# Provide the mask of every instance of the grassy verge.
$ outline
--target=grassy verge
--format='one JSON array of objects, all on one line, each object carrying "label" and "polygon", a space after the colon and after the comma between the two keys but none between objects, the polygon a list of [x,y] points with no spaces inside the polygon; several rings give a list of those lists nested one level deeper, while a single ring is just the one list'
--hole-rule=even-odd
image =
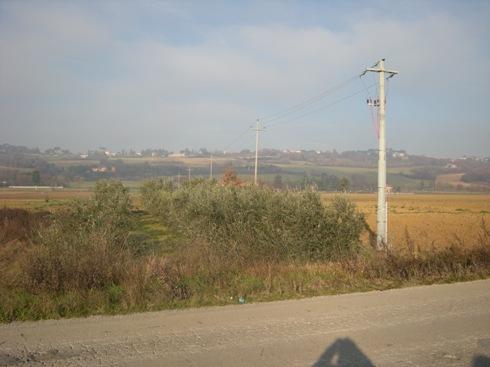
[{"label": "grassy verge", "polygon": [[[478,241],[472,245],[459,242],[440,250],[421,251],[414,246],[407,232],[405,247],[400,250],[380,253],[359,244],[362,218],[348,202],[340,201],[334,206],[324,207],[320,198],[310,193],[282,193],[264,189],[210,186],[200,183],[177,190],[155,182],[143,189],[144,210],[132,210],[128,190],[119,184],[100,183],[91,199],[69,203],[64,210],[54,213],[9,209],[0,210],[0,322],[119,313],[264,301],[384,289],[416,285],[480,279],[490,276],[490,232],[483,221]],[[278,254],[276,250],[280,246],[286,252]]]},{"label": "grassy verge", "polygon": [[418,285],[483,279],[490,275],[489,264],[490,253],[488,249],[476,248],[463,251],[453,249],[440,253],[416,258],[398,255],[375,255],[346,262],[320,263],[295,263],[261,264],[244,268],[199,269],[179,261],[169,261],[162,258],[152,257],[132,268],[134,278],[114,284],[108,284],[101,288],[71,289],[55,292],[47,290],[27,290],[20,287],[0,287],[0,321],[7,322],[18,320],[34,320],[50,318],[84,316],[96,314],[115,314],[132,312],[216,305],[235,304],[241,299],[245,302],[255,302],[386,289]]}]

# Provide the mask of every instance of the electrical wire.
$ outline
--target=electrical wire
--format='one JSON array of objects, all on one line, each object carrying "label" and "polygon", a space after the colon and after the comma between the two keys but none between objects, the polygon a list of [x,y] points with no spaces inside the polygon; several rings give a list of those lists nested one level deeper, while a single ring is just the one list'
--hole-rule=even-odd
[{"label": "electrical wire", "polygon": [[[288,124],[303,118],[311,114],[327,109],[336,105],[365,91],[365,89],[361,89],[342,98],[338,99],[333,102],[316,109],[308,111],[302,114],[285,119],[275,123],[269,124],[264,125],[264,128],[269,128],[274,127],[279,125]],[[367,86],[368,89],[374,86],[374,84]]]},{"label": "electrical wire", "polygon": [[235,144],[240,140],[249,132],[253,129],[249,126],[249,127],[235,138],[231,140],[229,144],[224,147],[223,150],[224,152],[229,148]]},{"label": "electrical wire", "polygon": [[[281,125],[291,123],[310,115],[334,106],[363,92],[367,92],[367,95],[370,96],[369,90],[374,86],[377,87],[377,83],[375,82],[369,85],[365,84],[364,80],[360,77],[364,88],[334,101],[326,105],[305,112],[295,116],[288,117],[289,114],[299,113],[304,109],[312,107],[326,97],[347,85],[354,80],[358,78],[358,76],[354,76],[343,81],[323,91],[316,95],[288,108],[260,119],[263,124],[261,129],[267,129]],[[247,133],[253,130],[253,126],[249,126],[248,128],[231,141],[222,149],[225,151],[242,139]]]},{"label": "electrical wire", "polygon": [[314,104],[319,103],[322,99],[345,86],[358,77],[354,76],[343,81],[337,84],[332,87],[325,90],[316,95],[290,107],[276,113],[261,118],[261,122],[267,122],[269,123],[283,118],[289,114],[293,113],[298,112]]}]

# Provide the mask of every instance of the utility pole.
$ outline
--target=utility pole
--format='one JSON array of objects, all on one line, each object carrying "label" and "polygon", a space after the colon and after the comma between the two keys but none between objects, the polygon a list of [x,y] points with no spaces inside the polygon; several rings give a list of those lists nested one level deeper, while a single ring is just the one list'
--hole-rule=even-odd
[{"label": "utility pole", "polygon": [[256,134],[256,140],[255,159],[255,164],[254,181],[254,185],[257,185],[258,183],[258,159],[259,139],[259,132],[264,130],[262,129],[260,129],[260,121],[258,118],[256,121],[256,130],[255,128]]},{"label": "utility pole", "polygon": [[386,102],[385,93],[385,74],[389,75],[386,79],[393,77],[399,72],[391,70],[386,70],[384,65],[385,59],[381,59],[372,67],[365,70],[361,75],[361,77],[368,72],[374,72],[379,73],[379,100],[374,104],[378,107],[379,125],[379,139],[378,143],[379,147],[378,166],[378,180],[377,215],[377,241],[376,246],[379,251],[388,245],[387,240],[387,216],[386,185],[386,146],[385,123],[385,106]]},{"label": "utility pole", "polygon": [[177,177],[177,187],[180,188],[180,176],[181,178],[180,170]]},{"label": "utility pole", "polygon": [[213,156],[211,153],[210,158],[210,180],[214,179],[213,178]]},{"label": "utility pole", "polygon": [[188,180],[190,183],[191,179],[191,167],[188,167]]}]

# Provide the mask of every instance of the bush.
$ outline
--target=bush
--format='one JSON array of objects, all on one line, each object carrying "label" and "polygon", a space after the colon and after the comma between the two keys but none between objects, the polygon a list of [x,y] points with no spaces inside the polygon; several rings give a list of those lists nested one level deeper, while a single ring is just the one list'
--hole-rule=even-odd
[{"label": "bush", "polygon": [[325,260],[339,258],[355,252],[360,243],[359,237],[364,227],[364,217],[355,211],[355,206],[344,198],[338,196],[327,208],[322,204],[320,196],[316,193],[308,191],[298,192],[279,192],[268,188],[252,186],[239,187],[232,185],[223,186],[208,182],[200,182],[185,186],[177,190],[162,185],[157,181],[146,185],[142,191],[144,206],[158,214],[171,226],[183,234],[188,241],[197,244],[222,260],[230,260],[243,263],[257,260],[274,261],[289,259],[314,260]]},{"label": "bush", "polygon": [[37,213],[30,212],[24,209],[8,208],[0,208],[0,246],[14,240],[25,240],[31,236],[33,232],[35,232],[38,227],[48,222],[50,216],[48,212],[35,212]]},{"label": "bush", "polygon": [[149,212],[155,213],[159,211],[164,209],[164,206],[167,201],[165,193],[171,193],[174,189],[172,182],[167,182],[165,178],[160,178],[145,182],[140,188],[140,192],[146,208]]},{"label": "bush", "polygon": [[128,276],[131,254],[128,246],[130,203],[128,191],[118,182],[100,182],[96,185],[94,199],[83,201],[74,201],[66,211],[55,214],[50,225],[40,231],[35,239],[36,245],[30,249],[23,264],[23,270],[26,276],[26,287],[34,292],[42,290],[57,292],[63,292],[73,289],[101,289],[110,285],[118,285]]}]

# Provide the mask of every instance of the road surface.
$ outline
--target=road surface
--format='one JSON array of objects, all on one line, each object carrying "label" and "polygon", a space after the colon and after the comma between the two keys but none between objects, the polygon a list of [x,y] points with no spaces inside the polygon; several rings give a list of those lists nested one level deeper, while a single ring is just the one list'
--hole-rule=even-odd
[{"label": "road surface", "polygon": [[266,303],[147,313],[112,317],[106,316],[77,319],[5,324],[0,326],[0,365],[15,366],[242,366],[313,366],[317,367],[338,366],[490,366],[490,279],[471,282],[410,288]]}]

